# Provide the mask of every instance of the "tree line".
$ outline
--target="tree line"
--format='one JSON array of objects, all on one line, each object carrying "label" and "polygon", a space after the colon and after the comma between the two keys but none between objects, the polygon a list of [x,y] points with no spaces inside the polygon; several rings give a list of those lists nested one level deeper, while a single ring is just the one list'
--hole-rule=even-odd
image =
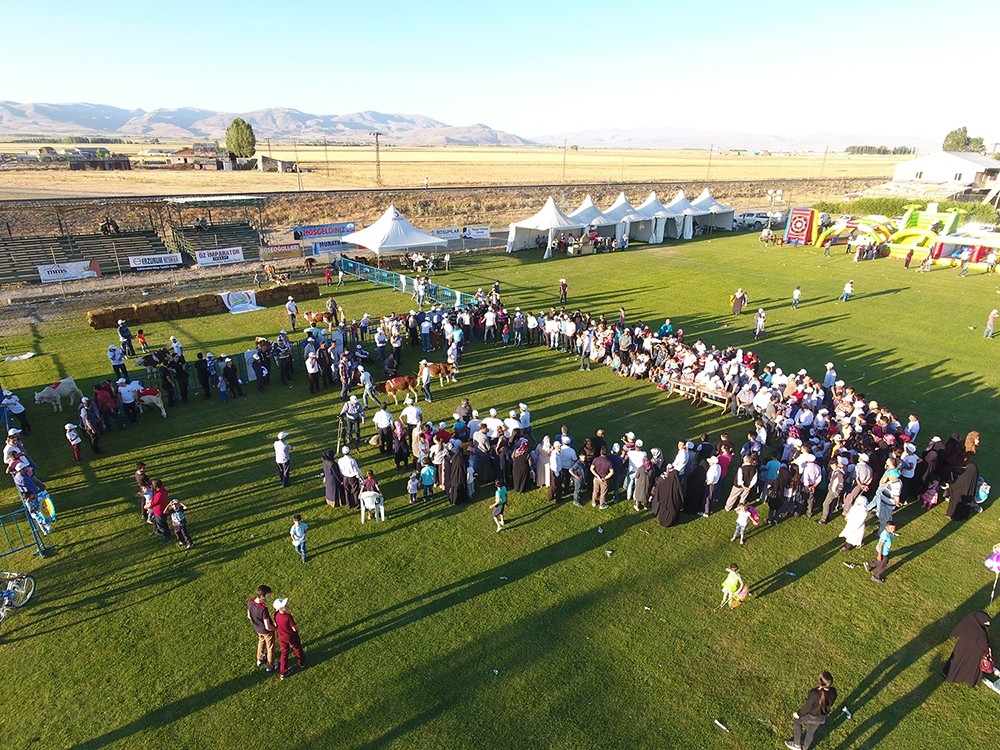
[{"label": "tree line", "polygon": [[856,145],[846,147],[845,152],[850,155],[857,155],[861,154],[868,155],[908,155],[917,153],[917,147],[902,146],[890,147],[884,146]]}]

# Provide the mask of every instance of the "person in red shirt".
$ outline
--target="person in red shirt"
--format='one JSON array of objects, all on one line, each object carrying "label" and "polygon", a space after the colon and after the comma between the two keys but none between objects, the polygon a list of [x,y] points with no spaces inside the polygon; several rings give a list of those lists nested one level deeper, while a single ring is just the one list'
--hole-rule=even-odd
[{"label": "person in red shirt", "polygon": [[274,619],[280,649],[279,666],[279,675],[282,680],[286,679],[290,666],[288,662],[288,654],[289,648],[295,655],[300,669],[306,666],[306,658],[301,644],[301,640],[293,616],[287,611],[288,598],[279,598],[274,601],[275,614]]},{"label": "person in red shirt", "polygon": [[155,529],[154,533],[162,536],[164,541],[169,541],[172,536],[167,521],[165,510],[170,501],[169,493],[164,486],[161,480],[156,479],[152,481],[154,491],[152,497],[146,506],[146,510],[151,512]]}]

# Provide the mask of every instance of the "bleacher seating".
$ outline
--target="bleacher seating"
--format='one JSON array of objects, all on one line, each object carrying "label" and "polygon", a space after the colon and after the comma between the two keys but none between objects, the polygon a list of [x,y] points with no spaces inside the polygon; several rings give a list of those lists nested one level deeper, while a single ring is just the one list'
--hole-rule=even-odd
[{"label": "bleacher seating", "polygon": [[260,257],[259,251],[261,240],[259,232],[247,222],[233,222],[231,223],[215,223],[208,225],[204,231],[196,230],[192,227],[172,227],[174,244],[180,251],[190,253],[200,250],[235,247],[242,247],[244,258],[248,261],[259,261]]},{"label": "bleacher seating", "polygon": [[73,249],[69,255],[69,260],[98,260],[103,274],[118,274],[119,262],[123,271],[129,271],[128,257],[132,256],[165,254],[169,252],[157,233],[153,231],[138,231],[107,235],[102,234],[86,235],[73,235],[72,240]]},{"label": "bleacher seating", "polygon": [[40,281],[37,266],[69,261],[69,246],[65,238],[49,236],[38,236],[36,237],[0,237],[0,284],[27,283],[36,283]]}]

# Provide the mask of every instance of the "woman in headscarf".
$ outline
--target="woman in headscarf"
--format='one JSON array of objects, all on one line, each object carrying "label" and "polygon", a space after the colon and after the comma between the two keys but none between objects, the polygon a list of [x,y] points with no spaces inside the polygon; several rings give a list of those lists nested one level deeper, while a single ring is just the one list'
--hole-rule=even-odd
[{"label": "woman in headscarf", "polygon": [[980,433],[972,430],[966,437],[963,451],[958,460],[955,470],[955,478],[950,485],[950,498],[946,516],[953,520],[961,520],[967,517],[971,509],[978,501],[979,472],[975,459],[980,441]]},{"label": "woman in headscarf", "polygon": [[394,423],[392,435],[394,443],[394,460],[396,469],[406,468],[410,458],[410,448],[407,437],[407,432],[405,426],[402,421],[397,419]]},{"label": "woman in headscarf", "polygon": [[347,498],[343,486],[343,476],[337,462],[338,455],[333,449],[322,452],[322,456],[325,497],[327,504],[332,507],[347,506]]},{"label": "woman in headscarf", "polygon": [[643,510],[648,507],[652,490],[655,482],[661,470],[647,457],[645,457],[641,466],[637,471],[635,476],[634,493],[634,501],[636,510]]},{"label": "woman in headscarf", "polygon": [[944,444],[939,437],[935,437],[931,441],[921,457],[923,464],[923,469],[922,473],[918,471],[920,481],[917,487],[917,496],[921,494],[929,487],[932,482],[937,480],[940,466],[942,452],[944,448]]},{"label": "woman in headscarf", "polygon": [[536,477],[536,487],[540,488],[548,486],[548,466],[552,448],[549,436],[545,436],[542,441],[537,445],[533,455]]},{"label": "woman in headscarf", "polygon": [[697,463],[685,479],[684,508],[685,513],[698,514],[704,512],[706,479],[708,467],[707,460]]},{"label": "woman in headscarf", "polygon": [[855,500],[845,517],[845,526],[839,536],[845,539],[845,544],[841,547],[841,551],[847,551],[862,546],[865,533],[865,524],[868,512],[867,508],[868,502],[864,496],[860,495]]},{"label": "woman in headscarf", "polygon": [[504,486],[510,486],[512,466],[511,468],[510,442],[503,427],[498,428],[498,437],[495,449],[494,477],[502,479]]},{"label": "woman in headscarf", "polygon": [[971,687],[976,687],[983,676],[980,667],[981,660],[990,646],[987,629],[990,624],[990,617],[985,611],[975,611],[966,616],[951,632],[950,637],[958,639],[952,652],[942,670],[946,682],[963,683]]},{"label": "woman in headscarf", "polygon": [[455,449],[453,444],[449,443],[447,449],[446,460],[446,492],[452,505],[464,502],[468,498],[467,483],[467,459],[462,449]]},{"label": "woman in headscarf", "polygon": [[526,438],[521,437],[515,444],[511,452],[512,468],[512,482],[510,490],[519,493],[523,493],[529,490],[530,475],[529,458],[529,445]]},{"label": "woman in headscarf", "polygon": [[662,526],[666,528],[674,525],[678,522],[684,497],[678,473],[671,464],[667,464],[662,472],[658,475],[651,491],[651,509]]}]

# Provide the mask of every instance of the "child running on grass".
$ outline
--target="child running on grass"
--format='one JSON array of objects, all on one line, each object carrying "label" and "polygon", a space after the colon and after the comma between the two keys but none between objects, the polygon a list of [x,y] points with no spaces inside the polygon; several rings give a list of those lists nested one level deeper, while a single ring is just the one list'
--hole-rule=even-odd
[{"label": "child running on grass", "polygon": [[718,608],[721,609],[732,602],[734,598],[744,587],[744,583],[742,578],[739,573],[739,568],[738,564],[734,562],[726,569],[727,576],[722,586],[722,600]]},{"label": "child running on grass", "polygon": [[507,498],[507,489],[499,478],[495,483],[495,501],[490,507],[494,519],[496,524],[496,532],[499,533],[505,526],[504,514]]},{"label": "child running on grass", "polygon": [[178,545],[190,549],[194,546],[186,525],[186,516],[185,511],[188,509],[178,499],[171,499],[165,510],[169,517],[173,531],[178,540]]},{"label": "child running on grass", "polygon": [[306,659],[295,620],[288,611],[288,598],[279,598],[274,601],[275,616],[274,621],[278,639],[280,652],[279,661],[279,673],[281,681],[286,679],[290,666],[288,662],[288,653],[289,649],[295,654],[299,668],[304,668],[306,664]]},{"label": "child running on grass", "polygon": [[430,458],[424,458],[422,462],[423,466],[420,473],[421,481],[423,488],[423,499],[428,500],[432,498],[434,485],[436,476],[436,469],[432,464]]},{"label": "child running on grass", "polygon": [[756,527],[759,523],[759,517],[754,507],[742,501],[737,508],[737,514],[735,530],[730,542],[735,541],[738,536],[740,545],[744,545],[744,538],[748,522],[752,522]]},{"label": "child running on grass", "polygon": [[303,563],[307,562],[306,550],[307,532],[308,528],[307,524],[303,522],[301,514],[293,514],[293,524],[290,530],[290,534],[294,548],[300,556]]},{"label": "child running on grass", "polygon": [[415,471],[410,474],[407,483],[407,491],[410,497],[409,502],[412,504],[417,502],[421,484],[419,475]]}]

